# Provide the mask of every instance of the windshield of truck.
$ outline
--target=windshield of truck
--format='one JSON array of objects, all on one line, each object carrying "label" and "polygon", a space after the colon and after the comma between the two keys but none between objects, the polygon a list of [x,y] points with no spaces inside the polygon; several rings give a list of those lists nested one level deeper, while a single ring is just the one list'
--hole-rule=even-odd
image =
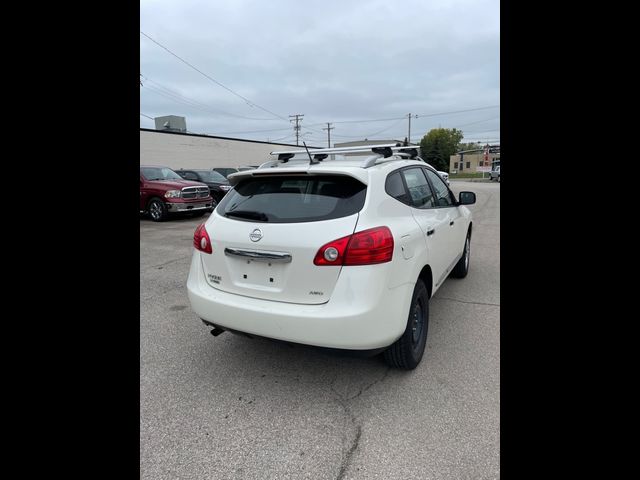
[{"label": "windshield of truck", "polygon": [[226,178],[221,174],[215,171],[211,171],[205,170],[207,171],[198,171],[198,175],[203,182],[209,182],[222,183],[227,184],[228,182]]},{"label": "windshield of truck", "polygon": [[149,181],[160,180],[183,180],[179,175],[169,168],[165,167],[141,167],[141,172],[145,178]]}]

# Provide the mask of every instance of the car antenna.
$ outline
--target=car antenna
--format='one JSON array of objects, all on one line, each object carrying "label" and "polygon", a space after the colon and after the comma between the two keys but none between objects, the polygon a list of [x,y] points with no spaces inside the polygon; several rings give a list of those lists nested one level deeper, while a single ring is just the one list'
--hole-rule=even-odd
[{"label": "car antenna", "polygon": [[303,141],[303,144],[306,150],[310,160],[310,164],[313,164],[320,163],[316,160],[315,162],[312,157],[313,156],[311,156],[307,146],[306,147],[306,142]]}]

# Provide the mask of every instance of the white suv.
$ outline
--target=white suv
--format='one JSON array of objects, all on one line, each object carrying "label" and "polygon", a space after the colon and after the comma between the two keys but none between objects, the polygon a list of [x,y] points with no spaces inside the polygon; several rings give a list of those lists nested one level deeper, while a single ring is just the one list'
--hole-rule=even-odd
[{"label": "white suv", "polygon": [[[216,337],[225,330],[321,347],[383,353],[386,361],[394,367],[414,369],[421,360],[426,342],[429,314],[429,300],[449,275],[461,278],[468,274],[472,226],[471,213],[464,205],[475,203],[474,192],[461,192],[457,200],[436,171],[419,158],[415,149],[386,145],[271,153],[279,158],[261,165],[259,169],[230,175],[229,182],[234,185],[205,223],[198,227],[194,236],[194,251],[187,283],[188,294],[193,309]],[[365,153],[368,157],[348,156],[336,160],[336,153]]]}]

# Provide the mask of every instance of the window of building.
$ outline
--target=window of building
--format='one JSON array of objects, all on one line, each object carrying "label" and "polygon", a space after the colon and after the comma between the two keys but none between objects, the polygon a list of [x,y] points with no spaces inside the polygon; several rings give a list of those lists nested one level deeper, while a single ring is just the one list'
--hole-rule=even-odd
[{"label": "window of building", "polygon": [[470,162],[466,162],[466,168],[468,169],[472,168],[470,166]]},{"label": "window of building", "polygon": [[454,162],[454,169],[458,169],[458,162]]}]

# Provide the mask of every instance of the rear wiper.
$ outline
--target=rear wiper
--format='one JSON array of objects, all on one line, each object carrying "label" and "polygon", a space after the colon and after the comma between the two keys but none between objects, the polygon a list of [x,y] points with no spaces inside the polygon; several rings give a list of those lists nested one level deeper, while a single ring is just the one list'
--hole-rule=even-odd
[{"label": "rear wiper", "polygon": [[225,216],[230,217],[234,217],[245,218],[253,220],[268,222],[269,220],[266,214],[262,213],[263,212],[249,211],[240,210],[238,211],[230,211],[225,213]]}]

